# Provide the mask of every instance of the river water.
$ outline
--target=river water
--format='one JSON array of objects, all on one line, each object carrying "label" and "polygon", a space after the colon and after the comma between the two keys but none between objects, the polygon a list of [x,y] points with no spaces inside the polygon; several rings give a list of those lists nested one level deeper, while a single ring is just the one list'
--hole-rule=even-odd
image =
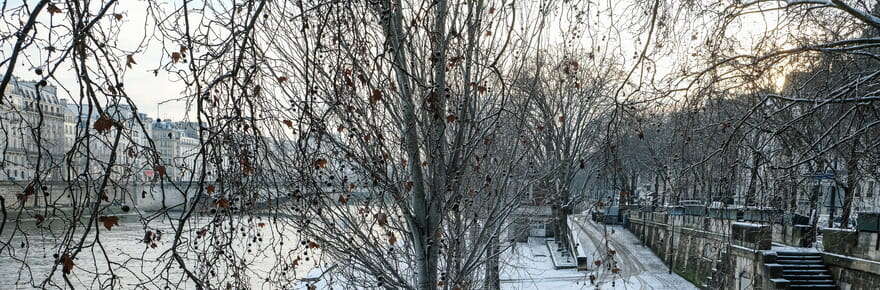
[{"label": "river water", "polygon": [[[196,288],[192,283],[183,282],[184,273],[173,261],[169,255],[161,256],[172,247],[173,217],[158,218],[146,223],[138,215],[121,216],[118,224],[110,230],[100,228],[99,242],[103,247],[96,245],[86,246],[74,259],[75,267],[68,276],[76,289],[102,289],[111,288],[110,280],[114,280],[113,289],[161,289]],[[253,289],[271,289],[301,287],[296,281],[316,266],[314,257],[316,250],[312,251],[313,259],[301,259],[297,261],[298,266],[284,269],[283,265],[292,265],[291,261],[302,254],[304,247],[293,228],[271,224],[268,220],[246,229],[237,227],[232,231],[220,229],[220,235],[232,232],[239,238],[234,240],[228,255],[234,255],[241,264],[246,263],[248,271],[234,274],[232,278],[224,273],[207,277],[215,288],[233,280],[244,281],[245,287]],[[63,234],[60,220],[46,221],[38,228],[35,221],[22,221],[16,234],[9,239],[14,223],[8,223],[1,237],[4,243],[10,243],[0,253],[0,285],[18,289],[46,288],[53,289],[67,289],[62,274],[62,267],[54,255],[59,252]],[[150,231],[161,231],[164,235],[154,248],[144,242],[146,224]],[[209,223],[208,218],[199,217],[190,220],[185,226],[194,232]],[[207,245],[198,245],[188,250],[200,253],[207,252]],[[195,264],[197,253],[183,253]],[[86,239],[88,245],[94,240],[94,228]],[[77,241],[83,237],[81,228],[73,237]],[[171,264],[166,272],[160,270]],[[51,276],[46,284],[41,284]],[[238,234],[239,229],[245,238]],[[111,279],[115,275],[117,279]]]}]

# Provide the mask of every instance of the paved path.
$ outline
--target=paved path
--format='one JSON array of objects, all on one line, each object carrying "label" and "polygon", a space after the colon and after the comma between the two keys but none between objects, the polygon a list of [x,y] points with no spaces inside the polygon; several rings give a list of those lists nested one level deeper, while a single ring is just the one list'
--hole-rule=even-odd
[{"label": "paved path", "polygon": [[[575,215],[571,218],[576,229],[580,229],[579,237],[583,246],[586,250],[591,264],[597,259],[608,260],[607,255],[609,249],[615,251],[614,265],[621,270],[617,273],[613,273],[606,268],[606,264],[595,272],[600,289],[698,289],[694,285],[676,274],[669,274],[668,269],[663,262],[646,247],[631,233],[623,227],[598,224],[583,215]],[[594,263],[590,266],[595,268]],[[611,261],[602,261],[606,263]]]}]

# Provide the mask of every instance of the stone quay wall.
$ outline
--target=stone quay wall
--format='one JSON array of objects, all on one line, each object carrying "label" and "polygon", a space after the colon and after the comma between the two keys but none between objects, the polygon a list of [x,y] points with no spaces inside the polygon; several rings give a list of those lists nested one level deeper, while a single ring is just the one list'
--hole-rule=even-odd
[{"label": "stone quay wall", "polygon": [[[796,225],[796,219],[783,217],[782,213],[751,210],[736,209],[729,213],[718,211],[714,213],[689,214],[687,210],[647,211],[634,210],[629,212],[627,228],[666,263],[673,271],[704,289],[777,289],[771,281],[764,262],[765,254],[771,251],[771,244],[779,246],[802,247],[809,244],[808,239],[810,226]],[[830,269],[839,289],[880,289],[880,247],[877,232],[834,229],[822,229],[823,246],[820,252],[824,263]]]}]

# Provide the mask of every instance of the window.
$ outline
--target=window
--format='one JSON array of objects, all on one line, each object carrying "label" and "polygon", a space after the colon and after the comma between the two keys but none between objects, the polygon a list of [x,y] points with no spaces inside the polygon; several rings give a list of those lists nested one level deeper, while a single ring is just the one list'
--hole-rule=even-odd
[{"label": "window", "polygon": [[872,198],[874,194],[875,186],[875,182],[873,181],[869,181],[867,185],[866,196],[868,198]]}]

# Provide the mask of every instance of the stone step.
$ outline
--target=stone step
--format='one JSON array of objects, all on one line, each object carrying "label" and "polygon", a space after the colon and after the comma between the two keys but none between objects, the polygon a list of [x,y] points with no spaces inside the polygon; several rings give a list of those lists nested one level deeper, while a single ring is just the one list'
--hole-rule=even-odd
[{"label": "stone step", "polygon": [[820,261],[814,260],[799,260],[801,259],[796,260],[782,259],[777,259],[774,263],[781,264],[817,264],[819,265],[824,264]]},{"label": "stone step", "polygon": [[833,277],[832,276],[828,274],[783,274],[783,278],[790,280],[811,279],[818,279],[829,280]]},{"label": "stone step", "polygon": [[817,284],[821,285],[834,284],[834,280],[798,280],[786,279],[790,281],[790,285],[805,285],[803,284],[813,285]]},{"label": "stone step", "polygon": [[827,290],[838,289],[836,285],[832,284],[814,284],[812,285],[791,285],[790,284],[789,289],[804,289],[823,290]]},{"label": "stone step", "polygon": [[[809,251],[776,251],[771,253],[772,263],[765,265],[772,275],[780,275],[781,280],[785,283],[778,285],[787,289],[814,289],[818,290],[827,289],[839,289],[831,273],[825,264],[821,253]],[[765,259],[769,258],[765,255]]]},{"label": "stone step", "polygon": [[823,261],[823,258],[820,256],[777,256],[776,260],[804,260],[819,261]]},{"label": "stone step", "polygon": [[776,252],[777,257],[794,258],[798,258],[817,257],[821,258],[822,257],[820,253],[813,253],[791,252]]},{"label": "stone step", "polygon": [[806,269],[824,269],[826,265],[822,264],[785,264],[783,268],[785,270]]},{"label": "stone step", "polygon": [[781,259],[786,260],[807,260],[822,261],[822,257],[820,256],[777,256],[777,260]]},{"label": "stone step", "polygon": [[807,261],[817,263],[823,263],[823,262],[822,258],[818,257],[797,258],[791,257],[778,257],[774,260],[777,261]]},{"label": "stone step", "polygon": [[782,271],[783,275],[802,275],[821,274],[827,274],[830,272],[826,269],[783,269]]}]

